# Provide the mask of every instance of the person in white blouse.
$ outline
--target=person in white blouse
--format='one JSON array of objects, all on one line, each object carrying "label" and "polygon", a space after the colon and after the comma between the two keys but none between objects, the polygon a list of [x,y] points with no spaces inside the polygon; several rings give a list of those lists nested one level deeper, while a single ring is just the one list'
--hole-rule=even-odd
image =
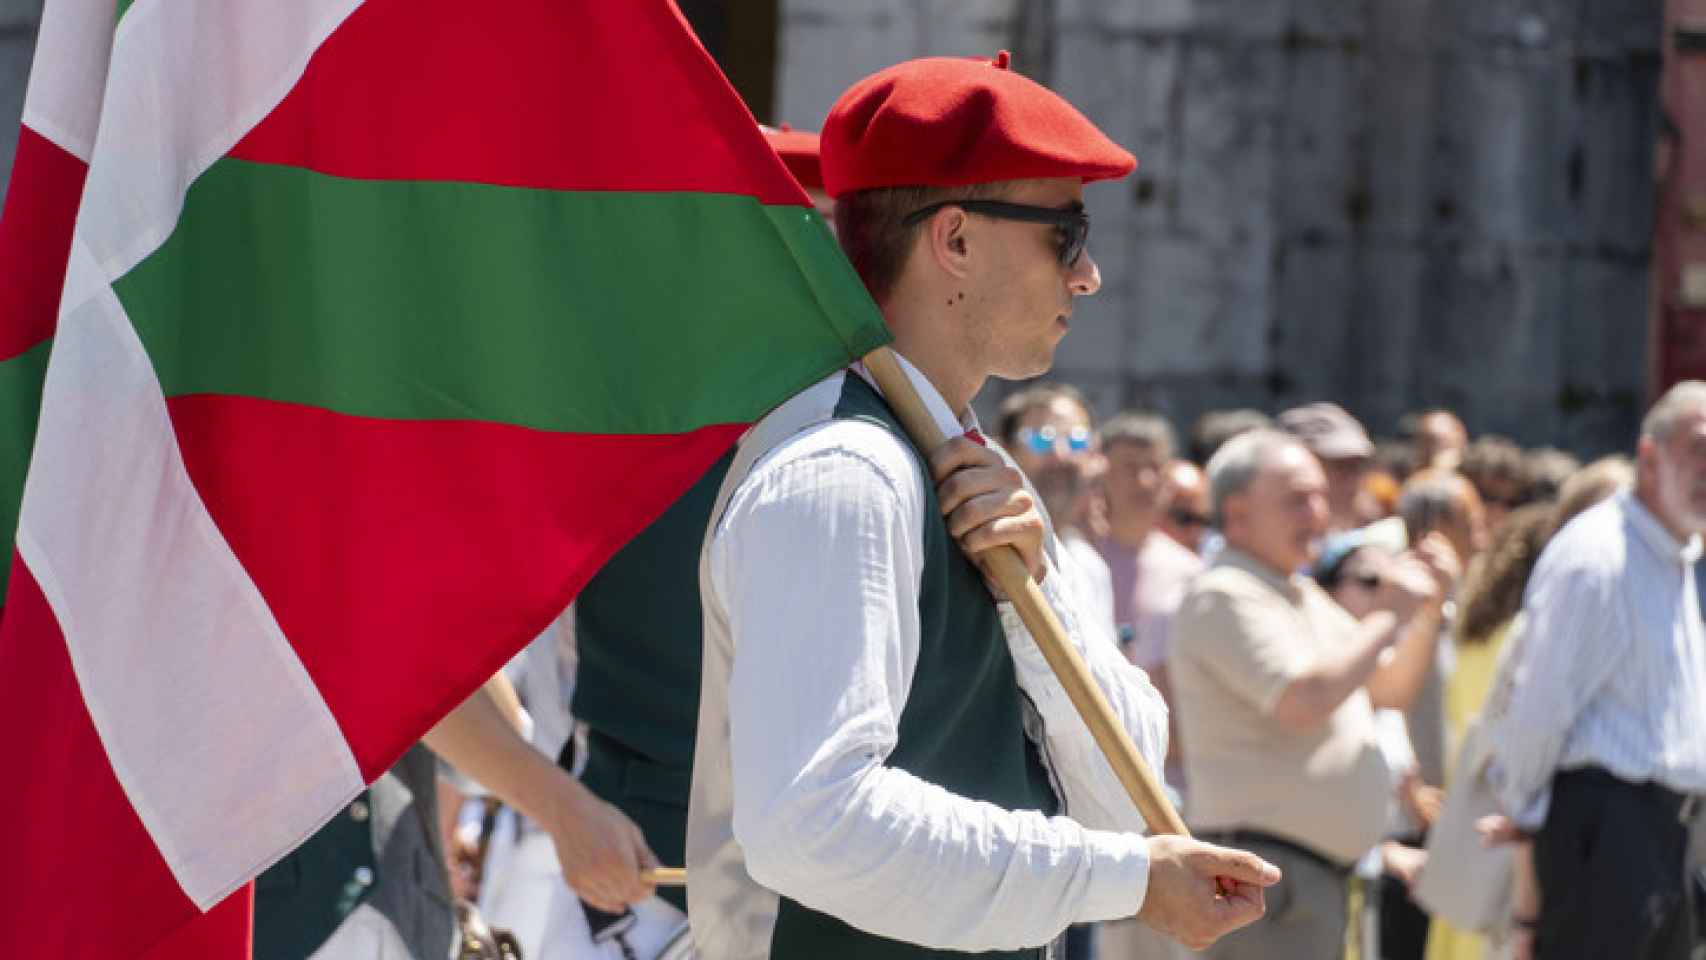
[{"label": "person in white blouse", "polygon": [[1670,388],[1642,421],[1635,487],[1578,515],[1548,543],[1525,590],[1524,637],[1508,709],[1496,729],[1488,776],[1501,803],[1519,828],[1534,834],[1533,855],[1542,903],[1538,918],[1519,918],[1535,927],[1535,955],[1546,959],[1579,957],[1686,958],[1699,935],[1691,932],[1684,868],[1688,826],[1706,792],[1706,640],[1694,573],[1706,524],[1706,382],[1687,381]]},{"label": "person in white blouse", "polygon": [[[1134,915],[1196,947],[1255,919],[1278,871],[1251,855],[1176,837],[1143,838],[1144,825],[1008,603],[995,600],[969,555],[1002,543],[1020,550],[1120,718],[1153,766],[1165,751],[1166,713],[1153,688],[1087,617],[1034,500],[1008,458],[984,444],[969,404],[987,377],[1027,378],[1046,371],[1078,297],[1095,293],[1101,279],[1085,245],[1084,181],[1125,176],[1135,162],[1060,98],[1006,68],[1004,54],[993,63],[944,58],[907,62],[858,83],[835,104],[822,128],[822,166],[843,247],[888,321],[903,368],[951,442],[927,455],[910,444],[879,391],[857,365],[805,389],[755,426],[743,440],[713,512],[700,566],[705,628],[703,678],[687,841],[689,916],[703,957],[925,957],[952,950],[1037,955],[1070,924]],[[1216,895],[1217,875],[1233,884],[1229,896]]]}]

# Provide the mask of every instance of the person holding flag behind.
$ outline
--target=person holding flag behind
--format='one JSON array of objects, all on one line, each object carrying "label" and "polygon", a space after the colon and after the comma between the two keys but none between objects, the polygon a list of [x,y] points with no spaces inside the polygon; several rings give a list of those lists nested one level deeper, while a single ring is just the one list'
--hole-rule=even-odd
[{"label": "person holding flag behind", "polygon": [[1047,371],[1078,297],[1094,294],[1101,282],[1087,243],[1083,183],[1128,175],[1136,162],[1057,95],[1008,70],[1005,52],[993,62],[933,58],[900,64],[858,82],[834,105],[822,129],[822,168],[843,247],[885,316],[902,369],[950,442],[927,454],[916,449],[862,363],[818,381],[768,415],[744,437],[718,497],[700,563],[705,658],[687,844],[690,917],[700,954],[710,959],[934,956],[946,951],[1038,951],[1071,924],[1133,915],[1195,948],[1256,919],[1279,872],[1254,856],[1169,835],[1145,840],[1142,821],[1011,607],[992,595],[972,557],[994,546],[1018,549],[1148,763],[1158,770],[1166,749],[1166,710],[1150,683],[1078,609],[1046,522],[1010,459],[983,441],[969,404],[987,377],[1027,378]]}]

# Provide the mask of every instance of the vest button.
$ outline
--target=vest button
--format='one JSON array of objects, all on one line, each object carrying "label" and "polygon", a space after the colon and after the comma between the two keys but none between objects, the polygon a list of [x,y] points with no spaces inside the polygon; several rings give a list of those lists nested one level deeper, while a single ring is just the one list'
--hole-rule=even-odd
[{"label": "vest button", "polygon": [[374,874],[371,868],[364,866],[356,868],[353,875],[355,883],[362,887],[367,887],[372,885],[374,881]]},{"label": "vest button", "polygon": [[370,810],[368,805],[365,801],[357,800],[351,803],[349,809],[349,815],[351,819],[358,823],[366,822],[369,818],[370,814]]}]

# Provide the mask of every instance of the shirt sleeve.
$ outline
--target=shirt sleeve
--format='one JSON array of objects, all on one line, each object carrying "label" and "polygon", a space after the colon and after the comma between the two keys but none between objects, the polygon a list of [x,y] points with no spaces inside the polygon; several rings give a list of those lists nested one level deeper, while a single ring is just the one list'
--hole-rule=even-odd
[{"label": "shirt sleeve", "polygon": [[1274,602],[1217,584],[1190,592],[1181,607],[1177,627],[1183,644],[1191,648],[1193,657],[1230,691],[1266,715],[1271,714],[1288,685],[1310,667],[1310,656],[1303,638],[1292,634],[1301,625],[1296,617],[1275,609]]},{"label": "shirt sleeve", "polygon": [[777,893],[869,932],[933,948],[973,951],[1034,946],[1050,941],[1070,923],[1133,915],[1140,906],[1148,865],[1147,847],[1140,836],[1087,829],[1067,818],[1012,811],[957,795],[888,765],[918,655],[918,596],[922,567],[923,477],[897,442],[874,426],[844,424],[846,443],[760,466],[733,496],[713,548],[735,648],[728,695],[733,785],[733,828],[752,878]]},{"label": "shirt sleeve", "polygon": [[[1012,604],[1001,603],[1002,622],[1020,686],[1035,707],[1042,722],[1043,745],[1062,790],[1068,813],[1078,821],[1095,828],[1140,833],[1148,827]],[[1132,665],[1119,649],[1110,622],[1083,613],[1092,609],[1084,577],[1066,550],[1055,553],[1063,568],[1044,577],[1042,592],[1145,762],[1158,779],[1162,776],[1169,737],[1167,707],[1143,670]]]},{"label": "shirt sleeve", "polygon": [[1509,703],[1493,732],[1488,778],[1503,809],[1524,829],[1537,829],[1545,818],[1550,782],[1569,732],[1585,706],[1612,673],[1629,644],[1629,631],[1616,622],[1615,578],[1597,562],[1577,560],[1574,541],[1554,541],[1559,550],[1544,553],[1526,592],[1523,607],[1523,633]]}]

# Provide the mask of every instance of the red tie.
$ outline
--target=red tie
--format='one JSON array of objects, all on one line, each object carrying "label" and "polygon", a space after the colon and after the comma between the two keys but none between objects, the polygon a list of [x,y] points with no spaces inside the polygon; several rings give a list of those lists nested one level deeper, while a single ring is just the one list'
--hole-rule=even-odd
[{"label": "red tie", "polygon": [[963,435],[980,446],[988,447],[988,443],[985,437],[975,428],[971,428]]}]

